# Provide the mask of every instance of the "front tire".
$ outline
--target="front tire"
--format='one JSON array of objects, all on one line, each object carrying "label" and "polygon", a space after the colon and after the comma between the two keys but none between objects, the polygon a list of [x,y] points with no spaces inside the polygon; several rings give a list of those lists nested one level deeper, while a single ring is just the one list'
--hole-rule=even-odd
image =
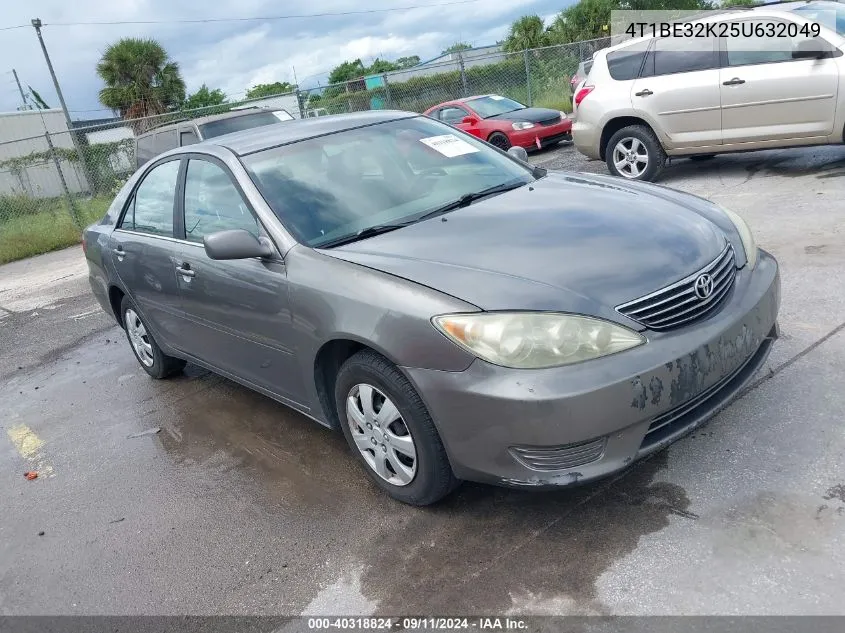
[{"label": "front tire", "polygon": [[339,370],[335,388],[335,402],[343,433],[351,449],[371,479],[392,498],[408,504],[422,506],[433,504],[451,492],[458,483],[453,474],[445,450],[429,414],[417,392],[401,372],[382,356],[370,350],[363,350],[349,358]]},{"label": "front tire", "polygon": [[488,137],[488,142],[498,148],[506,152],[512,145],[507,136],[500,132],[495,132]]},{"label": "front tire", "polygon": [[631,180],[652,181],[657,178],[665,163],[666,155],[659,141],[651,129],[643,125],[632,125],[624,128],[616,132],[610,139],[605,148],[605,156],[607,167],[611,174]]},{"label": "front tire", "polygon": [[153,337],[147,325],[141,317],[135,305],[128,296],[124,296],[121,306],[122,323],[132,350],[141,367],[152,377],[158,379],[163,379],[183,369],[186,363],[184,360],[165,355]]}]

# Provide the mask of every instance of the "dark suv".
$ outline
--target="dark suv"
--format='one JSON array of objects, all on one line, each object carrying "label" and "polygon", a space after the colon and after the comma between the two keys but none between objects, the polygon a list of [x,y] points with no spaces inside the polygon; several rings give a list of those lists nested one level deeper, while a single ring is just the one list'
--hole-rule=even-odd
[{"label": "dark suv", "polygon": [[168,150],[187,145],[194,144],[206,139],[243,130],[281,122],[294,120],[293,116],[284,109],[250,108],[162,125],[138,136],[135,140],[136,167],[140,168],[145,163]]}]

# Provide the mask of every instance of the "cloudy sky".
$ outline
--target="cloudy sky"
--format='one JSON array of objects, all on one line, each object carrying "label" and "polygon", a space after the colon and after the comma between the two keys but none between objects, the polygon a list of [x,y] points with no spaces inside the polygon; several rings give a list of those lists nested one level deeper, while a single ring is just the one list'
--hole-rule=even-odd
[{"label": "cloudy sky", "polygon": [[[0,68],[0,111],[14,111],[21,101],[10,70],[15,67],[25,88],[29,83],[53,108],[59,105],[30,20],[38,16],[44,24],[42,32],[73,119],[109,117],[96,97],[101,85],[94,68],[106,45],[124,36],[153,37],[162,43],[172,58],[179,63],[190,93],[203,83],[223,89],[231,98],[241,97],[248,86],[263,82],[293,81],[294,67],[301,86],[324,85],[328,71],[340,62],[360,57],[366,64],[376,57],[391,59],[416,54],[424,60],[435,56],[452,43],[463,40],[477,47],[503,39],[512,20],[531,13],[550,18],[574,0],[473,0],[460,4],[443,5],[451,0],[317,0],[302,2],[258,0],[32,0],[26,2],[5,0],[0,23],[0,58],[8,68]],[[383,9],[415,5],[441,5],[409,10],[351,15],[272,20],[178,23],[171,21],[242,17],[259,17]],[[154,21],[158,24],[64,25],[60,23],[119,22]],[[7,29],[20,24],[27,27]]]}]

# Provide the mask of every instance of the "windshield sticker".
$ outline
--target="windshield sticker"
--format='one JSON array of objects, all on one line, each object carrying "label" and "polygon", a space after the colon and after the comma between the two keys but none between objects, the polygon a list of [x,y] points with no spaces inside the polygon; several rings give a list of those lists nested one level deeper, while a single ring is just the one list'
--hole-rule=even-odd
[{"label": "windshield sticker", "polygon": [[478,152],[479,150],[463,140],[452,134],[437,136],[419,139],[421,142],[445,156],[450,158],[472,153]]},{"label": "windshield sticker", "polygon": [[500,100],[504,100],[504,97],[496,95],[492,95],[491,94],[490,99],[498,101]]}]

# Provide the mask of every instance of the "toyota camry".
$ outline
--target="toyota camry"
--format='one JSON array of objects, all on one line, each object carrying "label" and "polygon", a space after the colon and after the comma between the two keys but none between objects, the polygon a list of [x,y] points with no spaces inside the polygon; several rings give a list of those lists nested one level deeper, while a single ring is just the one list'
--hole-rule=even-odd
[{"label": "toyota camry", "polygon": [[521,148],[505,152],[439,121],[412,113],[380,111],[309,119],[231,134],[169,151],[144,165],[122,188],[104,218],[84,231],[84,244],[94,296],[123,329],[140,367],[155,379],[168,377],[190,362],[237,381],[343,433],[364,472],[389,495],[408,504],[427,505],[444,497],[463,479],[527,488],[558,488],[608,475],[691,431],[736,395],[764,362],[777,336],[780,283],[776,259],[757,247],[748,225],[736,214],[704,199],[655,185],[598,176],[551,172],[529,165]]}]

